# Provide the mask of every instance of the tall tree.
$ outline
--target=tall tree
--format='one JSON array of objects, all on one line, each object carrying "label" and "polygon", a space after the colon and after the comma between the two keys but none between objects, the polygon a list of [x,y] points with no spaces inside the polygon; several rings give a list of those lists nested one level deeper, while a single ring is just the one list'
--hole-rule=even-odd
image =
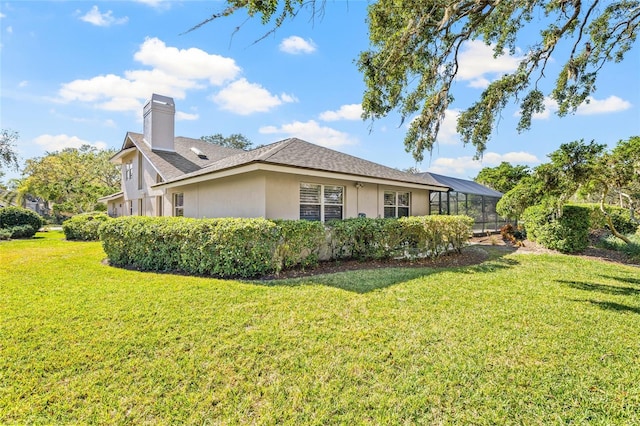
[{"label": "tall tree", "polygon": [[[6,129],[2,129],[0,132],[0,170],[4,167],[10,168],[18,170],[18,158],[15,152],[15,144],[19,138],[18,132]],[[4,176],[3,172],[0,176]]]},{"label": "tall tree", "polygon": [[29,194],[42,198],[52,204],[54,212],[58,214],[67,215],[89,211],[93,209],[99,197],[115,192],[120,188],[120,169],[109,161],[115,150],[100,150],[88,145],[83,145],[80,149],[68,148],[58,152],[48,153],[42,157],[27,160],[19,190],[20,194]]},{"label": "tall tree", "polygon": [[588,185],[598,169],[605,147],[592,141],[588,143],[581,140],[562,144],[559,149],[549,154],[550,161],[536,167],[530,175],[525,177],[506,193],[498,203],[496,209],[500,215],[508,217],[519,217],[527,207],[542,203],[560,209],[568,199],[575,195],[579,189]]},{"label": "tall tree", "polygon": [[[574,112],[595,89],[598,76],[607,62],[619,62],[634,45],[640,23],[640,1],[634,0],[467,0],[453,1],[431,0],[377,0],[370,3],[368,14],[370,49],[360,54],[357,62],[366,84],[362,105],[364,110],[363,117],[373,120],[387,115],[396,109],[404,119],[411,119],[404,146],[419,161],[423,159],[424,150],[432,150],[447,109],[454,98],[453,83],[458,75],[460,54],[465,42],[480,40],[492,47],[495,57],[514,53],[525,45],[529,49],[520,59],[517,68],[489,84],[478,100],[459,115],[457,128],[464,143],[473,144],[479,156],[484,152],[497,119],[511,100],[519,102],[521,113],[518,131],[530,129],[533,114],[544,111],[545,95],[558,102],[558,116]],[[195,26],[192,30],[221,17],[230,15],[243,8],[250,16],[259,15],[263,23],[271,25],[270,33],[308,7],[314,15],[323,12],[324,0],[227,0],[224,9]],[[541,82],[550,72],[547,65],[553,57],[554,62],[562,64],[553,88],[544,92]],[[529,34],[532,23],[542,26],[536,39],[523,40],[525,29]]]},{"label": "tall tree", "polygon": [[222,146],[227,147],[245,150],[248,150],[252,148],[252,142],[242,134],[231,134],[230,136],[226,137],[219,133],[213,135],[207,136],[202,136],[200,139],[207,142]]},{"label": "tall tree", "polygon": [[503,162],[498,166],[493,168],[487,167],[482,169],[478,174],[474,180],[504,194],[516,186],[522,179],[531,175],[531,171],[528,166],[520,165],[512,165],[507,162]]}]

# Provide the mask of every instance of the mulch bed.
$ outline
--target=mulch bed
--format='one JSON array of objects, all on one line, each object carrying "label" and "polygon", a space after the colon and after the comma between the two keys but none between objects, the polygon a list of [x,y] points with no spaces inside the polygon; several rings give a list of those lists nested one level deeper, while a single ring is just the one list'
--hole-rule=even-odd
[{"label": "mulch bed", "polygon": [[[516,246],[497,235],[474,237],[469,240],[469,246],[465,247],[461,253],[451,253],[432,259],[425,259],[407,260],[391,259],[364,261],[350,260],[321,262],[315,267],[311,269],[295,269],[283,271],[277,276],[270,276],[262,277],[261,280],[266,280],[295,278],[348,271],[368,269],[378,269],[396,267],[406,268],[411,267],[421,267],[444,268],[477,265],[487,260],[490,256],[487,251],[478,248],[484,246],[491,246],[496,250],[504,250],[505,254],[517,252],[519,254],[558,254],[558,252],[544,247],[534,242],[526,240],[520,246]],[[598,248],[591,246],[577,256],[636,266],[640,266],[638,262],[621,252]]]}]

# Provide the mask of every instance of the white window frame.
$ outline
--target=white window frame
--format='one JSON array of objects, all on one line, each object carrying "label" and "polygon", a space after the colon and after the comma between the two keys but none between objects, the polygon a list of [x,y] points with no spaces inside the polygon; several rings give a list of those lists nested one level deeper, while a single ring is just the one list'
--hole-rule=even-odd
[{"label": "white window frame", "polygon": [[180,192],[181,193],[173,193],[172,199],[173,203],[173,215],[177,217],[183,217],[184,215],[184,193]]},{"label": "white window frame", "polygon": [[126,181],[134,179],[133,178],[133,161],[129,161],[123,164],[123,170],[124,178]]},{"label": "white window frame", "polygon": [[[399,209],[406,209],[407,212],[406,217],[411,215],[411,191],[403,191],[385,190],[383,193],[383,217],[388,218],[397,218],[403,216],[399,216]],[[389,195],[393,194],[393,204],[387,204],[387,197],[388,193]],[[401,195],[406,195],[407,200],[406,205],[401,203]],[[394,208],[394,215],[387,215],[387,208]]]},{"label": "white window frame", "polygon": [[[302,211],[302,206],[319,206],[320,216],[318,219],[308,219],[302,217],[301,210],[299,213],[299,218],[307,220],[318,220],[325,223],[326,217],[326,209],[329,207],[340,207],[340,218],[332,217],[328,220],[340,220],[344,219],[344,209],[345,187],[341,185],[329,185],[305,182],[300,182],[299,205]],[[303,202],[302,195],[302,190],[304,185],[319,188],[320,192],[320,198],[318,203],[313,203],[307,201]],[[336,203],[328,202],[327,197],[326,189],[330,189],[328,188],[340,189],[341,195],[340,203]]]}]

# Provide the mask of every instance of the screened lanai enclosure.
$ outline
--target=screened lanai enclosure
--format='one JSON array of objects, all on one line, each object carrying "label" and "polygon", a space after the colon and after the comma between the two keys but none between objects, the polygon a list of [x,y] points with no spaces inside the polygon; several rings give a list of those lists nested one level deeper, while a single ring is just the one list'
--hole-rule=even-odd
[{"label": "screened lanai enclosure", "polygon": [[421,175],[429,175],[439,183],[452,189],[447,192],[430,191],[429,215],[468,215],[474,219],[473,233],[477,233],[498,232],[502,226],[513,221],[500,217],[496,212],[496,205],[503,193],[498,192],[476,182],[432,173],[425,173]]}]

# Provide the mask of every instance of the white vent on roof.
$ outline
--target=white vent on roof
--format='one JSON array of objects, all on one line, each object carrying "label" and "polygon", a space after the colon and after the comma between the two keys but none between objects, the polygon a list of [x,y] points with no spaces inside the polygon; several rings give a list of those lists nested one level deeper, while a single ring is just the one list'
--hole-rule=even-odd
[{"label": "white vent on roof", "polygon": [[202,151],[195,147],[191,147],[190,150],[194,153],[200,158],[205,159],[207,158],[206,154],[202,152]]}]

